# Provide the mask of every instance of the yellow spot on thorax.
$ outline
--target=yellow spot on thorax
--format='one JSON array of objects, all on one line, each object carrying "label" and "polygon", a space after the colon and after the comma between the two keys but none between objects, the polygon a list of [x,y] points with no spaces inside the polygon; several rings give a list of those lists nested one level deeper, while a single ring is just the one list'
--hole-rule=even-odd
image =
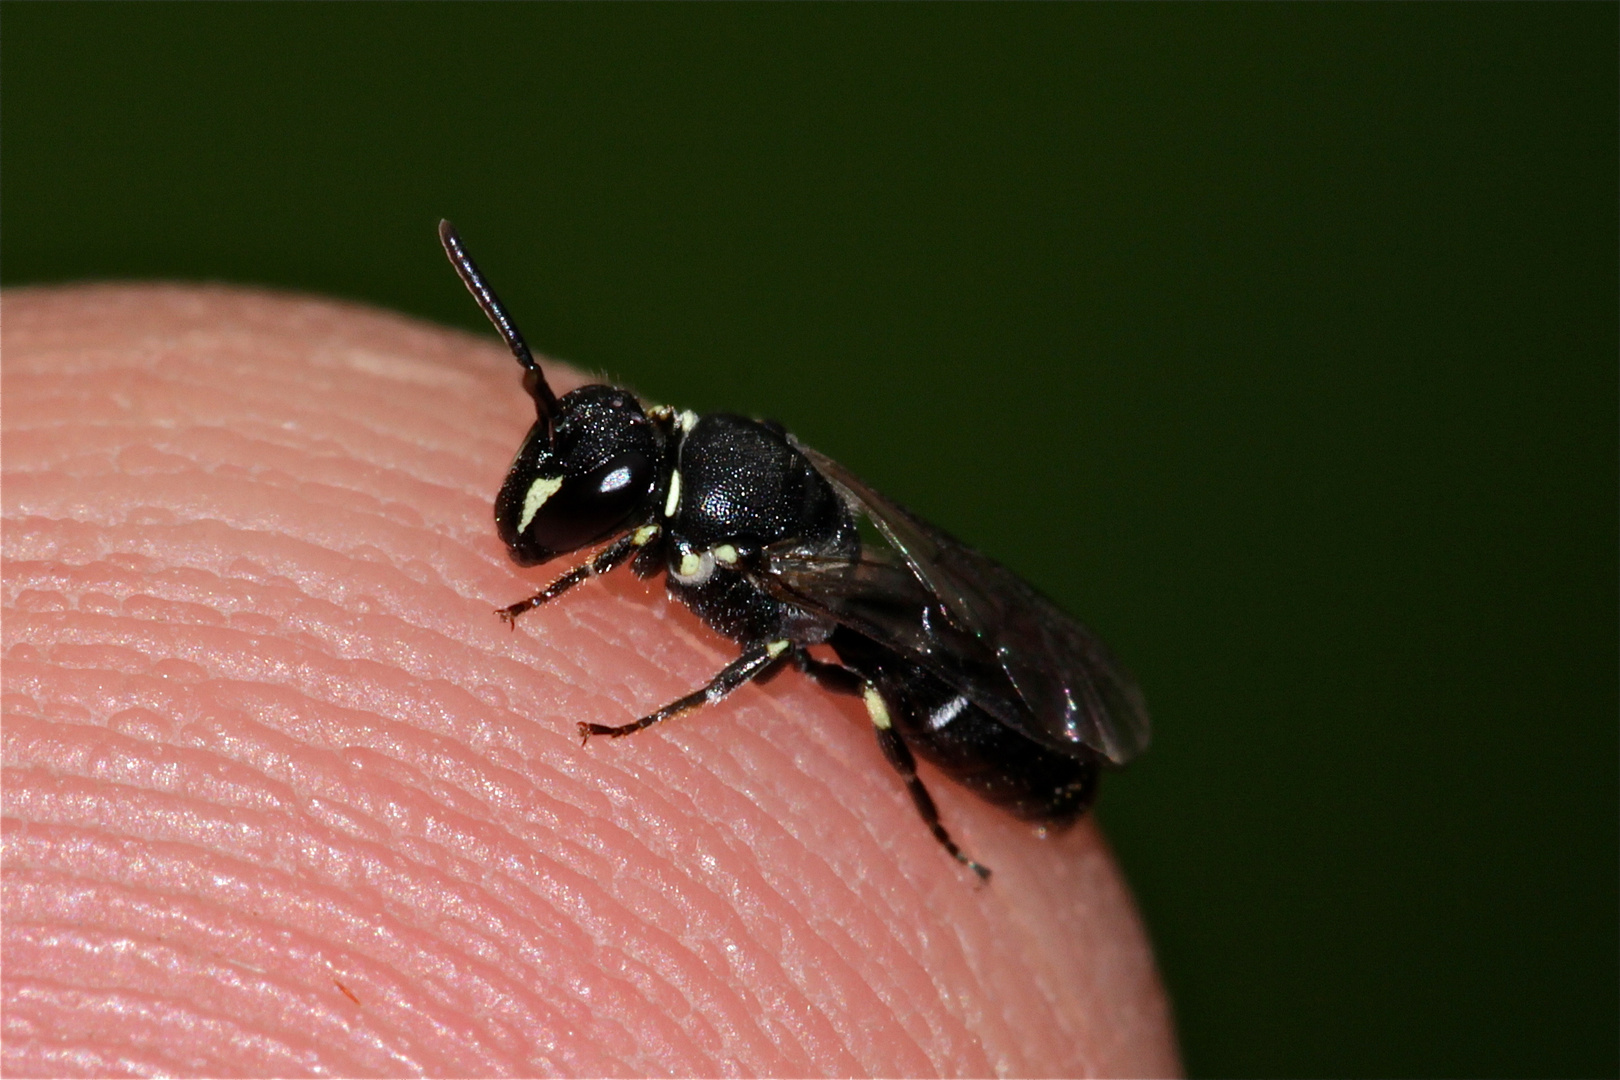
[{"label": "yellow spot on thorax", "polygon": [[670,483],[664,511],[664,517],[673,517],[679,505],[681,494],[681,475],[679,469],[674,469],[671,473]]}]

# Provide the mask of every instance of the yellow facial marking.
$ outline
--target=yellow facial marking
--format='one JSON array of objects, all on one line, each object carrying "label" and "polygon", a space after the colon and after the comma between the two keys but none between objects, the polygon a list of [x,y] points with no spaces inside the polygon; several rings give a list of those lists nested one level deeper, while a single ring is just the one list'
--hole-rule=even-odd
[{"label": "yellow facial marking", "polygon": [[696,413],[690,410],[683,410],[678,414],[677,421],[679,427],[683,432],[691,430],[695,425],[699,419]]},{"label": "yellow facial marking", "polygon": [[678,508],[681,495],[681,472],[677,469],[672,471],[664,513],[664,517],[673,517]]},{"label": "yellow facial marking", "polygon": [[885,731],[891,727],[891,718],[886,704],[876,687],[867,683],[862,692],[863,701],[875,727]]},{"label": "yellow facial marking", "polygon": [[527,529],[538,512],[547,500],[559,490],[563,482],[562,478],[539,477],[533,482],[525,495],[523,509],[518,526],[519,534]]},{"label": "yellow facial marking", "polygon": [[691,552],[687,552],[682,555],[678,572],[680,576],[687,578],[695,578],[702,571],[703,565],[700,556]]},{"label": "yellow facial marking", "polygon": [[712,553],[717,563],[727,566],[735,565],[738,559],[738,553],[734,546],[727,544],[721,544],[712,549]]}]

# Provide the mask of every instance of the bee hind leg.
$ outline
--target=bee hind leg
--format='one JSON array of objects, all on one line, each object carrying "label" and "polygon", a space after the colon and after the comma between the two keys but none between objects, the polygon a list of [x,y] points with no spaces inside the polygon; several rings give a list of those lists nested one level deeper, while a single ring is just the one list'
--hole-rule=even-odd
[{"label": "bee hind leg", "polygon": [[875,734],[885,756],[904,782],[918,812],[934,837],[952,857],[974,872],[982,880],[989,880],[991,870],[971,858],[952,839],[941,821],[934,800],[917,774],[915,760],[910,749],[893,725],[890,702],[876,685],[854,669],[843,665],[816,660],[800,650],[794,655],[797,666],[820,685],[831,691],[861,697],[872,720]]}]

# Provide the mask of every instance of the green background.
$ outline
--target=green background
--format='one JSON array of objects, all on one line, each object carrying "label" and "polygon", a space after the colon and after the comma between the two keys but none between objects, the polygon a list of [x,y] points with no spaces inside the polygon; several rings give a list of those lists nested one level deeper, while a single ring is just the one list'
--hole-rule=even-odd
[{"label": "green background", "polygon": [[621,379],[656,400],[775,416],[885,490],[1026,574],[1101,630],[1140,675],[1156,717],[1155,748],[1107,787],[1101,812],[1146,910],[1177,1007],[1188,1067],[1198,1075],[1614,1075],[1617,1065],[1617,114],[1617,6],[59,6],[4,6],[2,271],[8,284],[114,277],[216,279],[334,293],[477,329],[482,322],[436,248],[434,221],[452,216],[537,347]]}]

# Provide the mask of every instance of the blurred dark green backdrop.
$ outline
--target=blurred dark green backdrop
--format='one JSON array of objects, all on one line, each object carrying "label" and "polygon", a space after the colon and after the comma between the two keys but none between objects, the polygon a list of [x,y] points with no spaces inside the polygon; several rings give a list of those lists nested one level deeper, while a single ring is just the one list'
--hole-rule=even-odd
[{"label": "blurred dark green backdrop", "polygon": [[1153,752],[1107,787],[1102,814],[1145,907],[1178,1008],[1188,1067],[1200,1075],[1613,1075],[1617,1068],[1617,7],[1611,4],[1436,6],[56,6],[7,4],[3,12],[3,271],[6,284],[123,277],[213,279],[327,292],[482,329],[432,234],[440,214],[454,219],[539,348],[619,378],[659,400],[772,415],[904,501],[1018,568],[1098,627],[1140,673],[1159,725]]}]

